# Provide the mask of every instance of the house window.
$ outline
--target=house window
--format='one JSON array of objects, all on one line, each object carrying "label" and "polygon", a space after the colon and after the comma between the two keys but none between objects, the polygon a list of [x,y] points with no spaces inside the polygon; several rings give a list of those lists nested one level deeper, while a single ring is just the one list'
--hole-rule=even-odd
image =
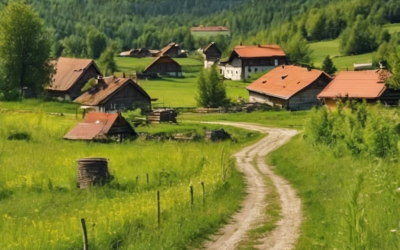
[{"label": "house window", "polygon": [[274,61],[274,65],[277,66],[278,66],[278,59],[275,59]]},{"label": "house window", "polygon": [[238,71],[236,71],[236,74],[238,74]]},{"label": "house window", "polygon": [[255,68],[255,72],[258,72],[258,68]]},{"label": "house window", "polygon": [[248,71],[249,72],[251,72],[251,68],[249,66]]},{"label": "house window", "polygon": [[223,74],[223,70],[221,68],[220,70],[220,74]]}]

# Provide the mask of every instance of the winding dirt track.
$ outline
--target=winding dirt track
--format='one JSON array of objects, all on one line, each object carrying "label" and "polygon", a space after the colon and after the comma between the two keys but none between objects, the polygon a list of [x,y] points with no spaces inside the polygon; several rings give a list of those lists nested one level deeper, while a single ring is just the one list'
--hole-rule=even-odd
[{"label": "winding dirt track", "polygon": [[[244,174],[247,184],[246,189],[247,195],[242,205],[241,210],[232,217],[232,221],[221,229],[216,235],[212,236],[210,241],[206,241],[203,248],[213,250],[232,250],[237,249],[238,245],[245,237],[248,230],[252,229],[255,225],[259,225],[259,221],[263,219],[267,205],[265,199],[268,192],[268,188],[264,183],[263,175],[267,175],[273,182],[280,196],[282,211],[282,219],[277,223],[277,227],[271,232],[263,238],[259,240],[259,244],[255,246],[257,249],[278,250],[289,250],[293,249],[299,237],[302,218],[301,201],[296,192],[285,179],[275,174],[265,162],[265,156],[270,152],[278,148],[290,140],[298,132],[294,130],[274,128],[268,128],[257,125],[242,123],[222,122],[218,124],[238,127],[261,132],[262,133],[268,133],[268,135],[257,143],[245,148],[234,155],[237,160],[237,167]],[[254,158],[256,158],[259,171],[252,164]]]}]

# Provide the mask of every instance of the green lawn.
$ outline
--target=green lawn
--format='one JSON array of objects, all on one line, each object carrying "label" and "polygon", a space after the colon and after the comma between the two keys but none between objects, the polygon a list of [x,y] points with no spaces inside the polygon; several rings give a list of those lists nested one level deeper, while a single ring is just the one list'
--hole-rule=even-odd
[{"label": "green lawn", "polygon": [[311,49],[313,50],[312,57],[313,55],[314,65],[321,68],[323,60],[324,60],[327,54],[332,58],[333,62],[339,71],[346,70],[353,70],[353,63],[372,63],[372,53],[363,54],[359,55],[351,56],[341,56],[339,49],[339,39],[334,40],[324,41],[311,43],[309,44]]},{"label": "green lawn", "polygon": [[[192,107],[196,106],[196,102],[195,97],[197,93],[197,74],[185,74],[185,78],[163,78],[152,80],[140,80],[140,84],[149,94],[153,98],[158,98],[157,104],[160,106],[175,107]],[[230,99],[237,100],[238,96],[248,99],[248,93],[245,88],[249,83],[226,81],[225,84],[226,84],[227,94]]]},{"label": "green lawn", "polygon": [[383,26],[383,27],[389,31],[389,33],[394,34],[392,33],[400,32],[400,23],[397,23],[393,24],[387,24]]},{"label": "green lawn", "polygon": [[[117,65],[118,71],[119,72],[124,72],[128,76],[130,72],[135,70],[139,71],[143,70],[155,60],[155,58],[149,57],[142,58],[122,57],[114,57],[115,61]],[[174,60],[178,62],[182,67],[182,71],[188,73],[198,72],[203,66],[203,62],[190,58],[174,58]]]}]

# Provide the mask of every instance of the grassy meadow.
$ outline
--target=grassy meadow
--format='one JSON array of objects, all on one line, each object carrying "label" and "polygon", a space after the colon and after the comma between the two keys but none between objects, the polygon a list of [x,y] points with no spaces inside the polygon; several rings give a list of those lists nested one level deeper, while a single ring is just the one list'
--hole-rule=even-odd
[{"label": "grassy meadow", "polygon": [[[51,116],[36,110],[31,113],[6,112],[0,113],[0,232],[2,236],[0,240],[0,249],[82,249],[80,218],[85,218],[88,229],[89,245],[91,249],[184,249],[198,245],[202,238],[213,232],[237,210],[243,196],[244,185],[242,177],[235,169],[230,155],[246,144],[259,138],[259,134],[232,128],[225,129],[234,136],[235,142],[213,143],[202,142],[146,141],[142,139],[116,144],[64,141],[62,137],[77,121],[74,116]],[[96,157],[105,157],[109,159],[109,169],[114,178],[111,183],[104,187],[96,187],[86,190],[79,190],[76,186],[76,160],[83,157]],[[204,126],[212,128],[217,126],[189,125],[164,125],[140,128],[137,132],[157,133],[164,131],[196,131],[201,133]],[[161,191],[161,225],[157,226],[156,191]],[[190,205],[190,185],[194,187],[194,206]],[[203,205],[201,182],[205,183],[205,204]],[[13,140],[17,134],[25,134],[24,140]],[[145,180],[148,173],[149,183]]]},{"label": "grassy meadow", "polygon": [[290,142],[269,155],[268,159],[269,165],[276,166],[275,171],[284,177],[298,190],[302,200],[305,219],[302,226],[301,235],[296,249],[309,250],[332,249],[368,250],[377,249],[393,250],[400,249],[400,185],[399,142],[400,138],[398,128],[399,121],[398,109],[389,109],[378,107],[365,109],[361,106],[352,111],[346,110],[339,112],[329,112],[325,118],[321,110],[316,113],[310,113],[312,119],[306,123],[306,132],[297,136]]},{"label": "grassy meadow", "polygon": [[342,56],[339,50],[339,39],[334,40],[324,41],[320,42],[316,42],[310,43],[310,47],[313,51],[312,55],[314,62],[315,67],[321,67],[323,61],[328,54],[331,57],[334,64],[337,67],[338,71],[345,70],[353,70],[353,63],[372,63],[372,53],[368,53],[359,55],[349,56]]}]

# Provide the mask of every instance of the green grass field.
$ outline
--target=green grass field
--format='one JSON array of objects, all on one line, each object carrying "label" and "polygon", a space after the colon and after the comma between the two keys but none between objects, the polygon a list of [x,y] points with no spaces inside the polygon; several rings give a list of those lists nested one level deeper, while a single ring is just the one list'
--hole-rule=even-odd
[{"label": "green grass field", "polygon": [[400,24],[398,23],[394,23],[396,24],[387,24],[383,26],[383,27],[389,31],[389,33],[394,34],[392,33],[400,32]]},{"label": "green grass field", "polygon": [[[0,113],[0,234],[0,249],[81,249],[82,241],[80,226],[80,218],[85,218],[88,229],[89,245],[91,249],[185,249],[189,246],[197,246],[205,236],[215,231],[238,208],[243,195],[244,184],[241,176],[233,167],[230,155],[243,146],[259,138],[259,134],[228,127],[226,129],[238,142],[208,143],[203,141],[190,143],[169,141],[163,142],[138,140],[121,144],[92,143],[65,141],[60,138],[78,122],[73,116],[51,116],[37,111],[33,113]],[[84,190],[76,189],[76,158],[100,156],[109,158],[109,169],[114,178],[110,185]],[[216,128],[221,126],[211,126],[203,125],[165,125],[140,128],[140,132],[183,131],[203,131],[203,127]],[[156,191],[161,191],[161,226],[157,227],[156,198]],[[12,135],[21,133],[28,135],[26,140],[7,140]],[[205,182],[205,205],[202,204],[201,182]],[[194,189],[194,207],[190,205],[190,184]],[[149,183],[146,182],[146,173],[149,177]]]},{"label": "green grass field", "polygon": [[372,53],[365,54],[352,56],[341,56],[339,49],[339,39],[332,40],[319,42],[310,43],[310,47],[313,51],[312,57],[313,57],[315,67],[321,67],[323,61],[328,54],[331,57],[335,66],[337,67],[338,71],[347,70],[353,70],[353,63],[372,63]]}]

